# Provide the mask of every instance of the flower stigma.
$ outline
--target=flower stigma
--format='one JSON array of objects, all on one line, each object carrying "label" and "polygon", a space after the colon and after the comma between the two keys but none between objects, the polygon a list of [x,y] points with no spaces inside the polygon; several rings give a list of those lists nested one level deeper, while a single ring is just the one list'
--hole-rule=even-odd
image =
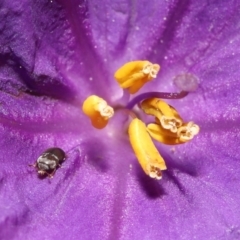
[{"label": "flower stigma", "polygon": [[[122,110],[130,116],[131,120],[128,128],[128,132],[130,143],[137,159],[144,172],[150,177],[158,180],[162,178],[162,171],[167,169],[165,162],[153,142],[152,138],[157,141],[164,144],[171,145],[182,144],[190,141],[198,134],[200,130],[199,126],[191,121],[189,122],[185,122],[180,115],[177,110],[162,99],[179,99],[188,95],[188,92],[192,91],[197,88],[198,83],[195,76],[191,79],[192,74],[182,75],[177,78],[177,85],[182,91],[178,93],[154,92],[149,92],[141,94],[133,98],[126,106],[113,108],[114,107],[109,106],[105,100],[95,95],[92,95],[85,100],[82,107],[83,113],[89,117],[93,126],[98,129],[101,129],[107,126],[109,119],[114,116],[114,111]],[[125,64],[116,71],[114,76],[121,88],[126,89],[130,94],[134,94],[148,82],[157,76],[160,66],[147,61],[133,61]],[[153,123],[146,125],[143,120],[138,117],[132,109],[136,105],[146,114],[154,117]],[[183,80],[183,84],[181,84],[181,79]]]}]

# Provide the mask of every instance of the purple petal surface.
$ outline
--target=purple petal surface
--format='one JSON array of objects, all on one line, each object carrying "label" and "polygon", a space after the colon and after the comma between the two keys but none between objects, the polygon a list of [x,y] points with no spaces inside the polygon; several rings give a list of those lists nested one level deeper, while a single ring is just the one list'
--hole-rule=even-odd
[{"label": "purple petal surface", "polygon": [[[208,239],[240,239],[240,205],[239,201],[240,169],[239,154],[237,150],[239,143],[239,104],[240,100],[239,77],[239,47],[240,42],[239,29],[239,5],[234,1],[161,1],[97,1],[20,1],[4,1],[0,3],[0,116],[1,148],[0,195],[0,239]],[[113,79],[113,72],[125,62],[135,59],[148,59],[161,64],[162,68],[158,78],[147,85],[142,91],[159,89],[169,91],[174,89],[173,79],[176,75],[187,72],[195,75],[200,81],[199,89],[182,100],[171,101],[186,120],[193,120],[201,126],[201,132],[192,142],[173,148],[157,144],[168,166],[162,181],[155,181],[146,176],[140,168],[132,152],[119,112],[107,128],[101,131],[92,129],[90,124],[81,111],[81,105],[84,98],[91,94],[97,94],[115,104],[123,94]],[[52,179],[39,179],[34,169],[28,167],[28,163],[33,163],[44,150],[53,146],[59,146],[67,152],[67,160]]]}]

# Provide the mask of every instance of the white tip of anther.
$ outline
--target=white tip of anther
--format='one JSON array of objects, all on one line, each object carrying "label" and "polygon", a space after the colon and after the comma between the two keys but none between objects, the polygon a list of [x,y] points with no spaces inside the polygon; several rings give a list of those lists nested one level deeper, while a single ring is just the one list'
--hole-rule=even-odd
[{"label": "white tip of anther", "polygon": [[100,113],[101,116],[103,117],[110,118],[114,115],[114,111],[112,107],[108,106],[106,101],[103,101],[98,104],[98,109]]},{"label": "white tip of anther", "polygon": [[150,64],[145,65],[142,71],[143,71],[144,74],[149,75],[153,78],[156,78],[158,73],[160,69],[160,66],[158,64],[154,64],[148,63]]}]

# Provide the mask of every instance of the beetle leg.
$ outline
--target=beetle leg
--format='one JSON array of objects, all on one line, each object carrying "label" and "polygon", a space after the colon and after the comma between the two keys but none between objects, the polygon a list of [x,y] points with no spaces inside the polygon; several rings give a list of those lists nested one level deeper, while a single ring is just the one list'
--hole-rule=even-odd
[{"label": "beetle leg", "polygon": [[37,164],[35,163],[33,164],[28,164],[28,166],[33,167],[35,167],[36,169]]},{"label": "beetle leg", "polygon": [[53,178],[54,175],[56,171],[56,167],[51,174],[47,173],[47,174],[49,178]]},{"label": "beetle leg", "polygon": [[65,168],[61,165],[63,164],[58,164],[58,168]]}]

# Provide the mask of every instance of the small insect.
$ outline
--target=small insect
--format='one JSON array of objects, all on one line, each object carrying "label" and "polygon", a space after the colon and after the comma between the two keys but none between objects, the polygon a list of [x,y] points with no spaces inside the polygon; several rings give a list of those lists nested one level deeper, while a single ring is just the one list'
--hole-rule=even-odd
[{"label": "small insect", "polygon": [[65,160],[66,156],[64,151],[62,149],[55,147],[54,148],[50,148],[43,152],[39,157],[34,164],[30,164],[29,166],[32,166],[36,168],[39,175],[43,176],[46,175],[51,178],[53,177],[56,171],[61,165]]}]

